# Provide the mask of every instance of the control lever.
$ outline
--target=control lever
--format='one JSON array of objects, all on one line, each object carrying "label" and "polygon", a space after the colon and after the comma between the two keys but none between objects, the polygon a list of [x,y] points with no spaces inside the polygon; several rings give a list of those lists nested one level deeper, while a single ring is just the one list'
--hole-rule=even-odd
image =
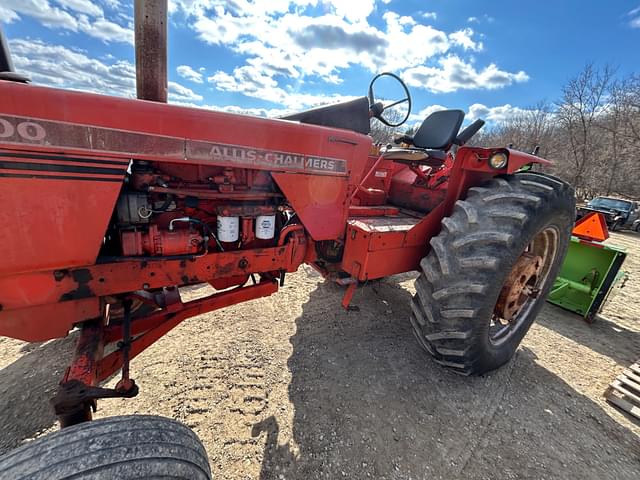
[{"label": "control lever", "polygon": [[375,102],[370,105],[369,110],[369,117],[372,118],[372,117],[379,118],[382,113],[384,110],[384,105],[380,102]]},{"label": "control lever", "polygon": [[393,142],[397,145],[403,143],[411,145],[413,145],[414,137],[409,135],[404,134],[396,137],[394,137]]}]

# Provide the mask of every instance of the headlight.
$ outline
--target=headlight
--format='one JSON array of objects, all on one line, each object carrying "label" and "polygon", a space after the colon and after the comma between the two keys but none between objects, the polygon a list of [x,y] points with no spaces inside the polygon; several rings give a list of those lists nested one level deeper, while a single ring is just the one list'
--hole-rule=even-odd
[{"label": "headlight", "polygon": [[497,152],[490,156],[488,162],[490,167],[494,169],[501,169],[506,167],[508,161],[508,157],[506,153],[502,152]]}]

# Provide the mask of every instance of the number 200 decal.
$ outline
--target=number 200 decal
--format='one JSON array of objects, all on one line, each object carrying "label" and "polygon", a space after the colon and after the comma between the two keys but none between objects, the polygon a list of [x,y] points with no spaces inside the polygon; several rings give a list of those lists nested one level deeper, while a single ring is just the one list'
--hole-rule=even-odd
[{"label": "number 200 decal", "polygon": [[17,134],[20,139],[32,142],[38,142],[43,140],[46,136],[46,131],[40,124],[28,121],[19,122],[15,126],[6,119],[0,118],[0,139],[10,138]]}]

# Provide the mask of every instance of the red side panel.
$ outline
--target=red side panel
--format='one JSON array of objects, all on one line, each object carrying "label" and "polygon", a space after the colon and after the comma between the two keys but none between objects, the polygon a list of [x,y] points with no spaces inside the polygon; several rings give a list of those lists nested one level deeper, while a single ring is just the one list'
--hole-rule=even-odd
[{"label": "red side panel", "polygon": [[[315,241],[340,238],[344,233],[352,194],[364,174],[364,168],[371,142],[370,137],[358,135],[360,142],[344,141],[341,137],[331,136],[326,144],[322,146],[322,154],[330,157],[345,158],[347,162],[347,169],[342,176],[325,176],[296,173],[272,173],[273,178],[283,192],[287,200],[294,208],[306,229]],[[355,134],[344,132],[345,136]]]},{"label": "red side panel", "polygon": [[0,151],[0,238],[0,250],[2,258],[0,262],[0,276],[21,272],[73,267],[93,263],[97,255],[115,204],[129,162],[102,159],[72,158],[60,155],[43,155]]},{"label": "red side panel", "polygon": [[347,199],[348,195],[348,179],[343,177],[335,177],[273,173],[273,177],[289,202],[293,205],[298,216],[313,239],[317,241],[340,238],[344,231],[348,213]]},{"label": "red side panel", "polygon": [[0,336],[6,336],[30,342],[37,342],[66,336],[75,323],[100,316],[100,300],[96,297],[53,304],[36,306],[9,311],[0,311]]}]

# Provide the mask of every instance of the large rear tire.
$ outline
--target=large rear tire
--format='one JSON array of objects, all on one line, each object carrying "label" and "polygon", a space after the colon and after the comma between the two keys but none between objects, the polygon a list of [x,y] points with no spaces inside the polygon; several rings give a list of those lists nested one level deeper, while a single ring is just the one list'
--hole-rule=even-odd
[{"label": "large rear tire", "polygon": [[509,361],[541,308],[565,257],[575,217],[575,199],[573,187],[556,178],[538,173],[520,173],[493,179],[483,186],[469,189],[466,200],[457,201],[451,217],[443,219],[441,234],[431,239],[431,250],[421,263],[421,274],[416,283],[416,294],[413,298],[411,321],[420,344],[442,365],[460,374],[482,374],[499,367]]},{"label": "large rear tire", "polygon": [[69,427],[24,445],[0,458],[0,478],[16,480],[109,479],[143,479],[152,478],[198,480],[210,480],[210,469],[206,452],[197,436],[186,426],[176,421],[162,417],[133,415],[106,418]]}]

